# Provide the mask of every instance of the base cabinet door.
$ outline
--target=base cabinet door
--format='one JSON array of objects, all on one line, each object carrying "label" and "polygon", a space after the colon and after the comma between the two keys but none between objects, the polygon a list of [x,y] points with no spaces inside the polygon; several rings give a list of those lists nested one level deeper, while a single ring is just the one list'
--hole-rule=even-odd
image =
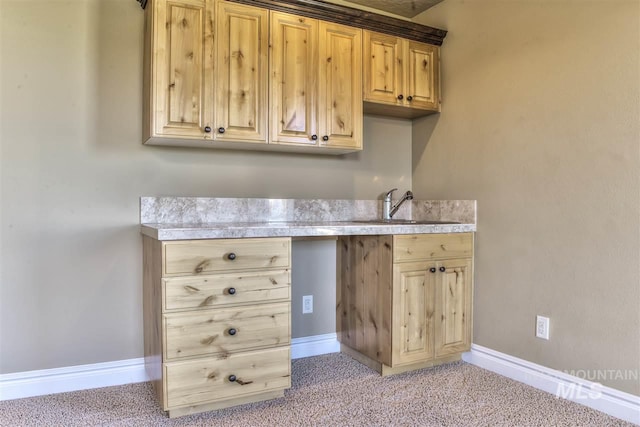
[{"label": "base cabinet door", "polygon": [[472,265],[470,259],[438,261],[437,271],[434,275],[436,281],[435,290],[436,311],[435,316],[435,357],[445,356],[470,350],[471,340],[472,290],[471,282],[472,278]]},{"label": "base cabinet door", "polygon": [[424,263],[394,264],[393,297],[393,319],[392,334],[393,338],[392,353],[392,365],[412,363],[431,359],[434,355],[434,326],[435,292],[436,281],[434,276],[429,273]]}]

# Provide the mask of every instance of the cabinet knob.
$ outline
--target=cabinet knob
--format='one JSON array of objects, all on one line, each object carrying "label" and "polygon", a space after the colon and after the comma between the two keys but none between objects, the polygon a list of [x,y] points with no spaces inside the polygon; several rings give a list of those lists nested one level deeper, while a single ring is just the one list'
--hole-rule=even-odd
[{"label": "cabinet knob", "polygon": [[413,97],[412,96],[408,96],[407,99],[410,103],[413,99]]},{"label": "cabinet knob", "polygon": [[442,266],[439,268],[440,272],[445,272],[446,270],[447,269],[443,266]]},{"label": "cabinet knob", "polygon": [[436,268],[434,267],[432,267],[429,269],[431,273],[435,273],[436,272]]},{"label": "cabinet knob", "polygon": [[403,100],[404,96],[401,94],[397,96],[398,101],[399,100]]},{"label": "cabinet knob", "polygon": [[318,136],[314,134],[314,135],[311,136],[311,139],[315,141],[316,140],[318,139]]},{"label": "cabinet knob", "polygon": [[228,260],[232,261],[236,259],[236,254],[232,252],[228,254],[227,257]]},{"label": "cabinet knob", "polygon": [[228,334],[232,336],[236,335],[237,331],[235,328],[231,328],[229,329],[228,330]]},{"label": "cabinet knob", "polygon": [[238,378],[234,375],[230,375],[228,378],[229,381],[231,382],[235,382],[237,379]]},{"label": "cabinet knob", "polygon": [[224,134],[225,133],[225,129],[224,127],[220,127],[219,129],[218,127],[218,131],[220,134]]},{"label": "cabinet knob", "polygon": [[232,287],[228,289],[227,292],[229,295],[233,295],[236,294],[236,289],[233,287]]},{"label": "cabinet knob", "polygon": [[212,130],[213,129],[209,126],[206,126],[204,129],[204,130],[206,133],[210,133]]},{"label": "cabinet knob", "polygon": [[324,141],[328,141],[329,140],[329,136],[325,135],[322,137],[323,142]]}]

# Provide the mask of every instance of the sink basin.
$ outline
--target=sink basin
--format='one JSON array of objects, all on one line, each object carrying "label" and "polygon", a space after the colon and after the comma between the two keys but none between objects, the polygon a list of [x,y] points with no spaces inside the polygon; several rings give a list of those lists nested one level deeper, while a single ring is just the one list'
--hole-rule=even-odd
[{"label": "sink basin", "polygon": [[395,219],[389,220],[377,219],[372,220],[355,220],[350,222],[359,223],[373,224],[388,225],[441,225],[460,224],[459,222],[447,221],[423,220],[417,220]]}]

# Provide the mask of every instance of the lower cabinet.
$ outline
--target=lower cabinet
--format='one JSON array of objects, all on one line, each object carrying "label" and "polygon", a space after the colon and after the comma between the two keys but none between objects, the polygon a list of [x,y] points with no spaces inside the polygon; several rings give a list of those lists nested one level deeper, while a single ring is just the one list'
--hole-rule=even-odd
[{"label": "lower cabinet", "polygon": [[342,350],[385,375],[426,367],[457,360],[461,357],[461,353],[470,349],[471,339],[473,234],[469,233],[385,236],[347,236],[339,238],[338,247],[339,283],[337,307],[337,328]]},{"label": "lower cabinet", "polygon": [[290,238],[234,239],[162,242],[143,236],[145,365],[163,410],[173,417],[279,397],[290,387],[290,264]]}]

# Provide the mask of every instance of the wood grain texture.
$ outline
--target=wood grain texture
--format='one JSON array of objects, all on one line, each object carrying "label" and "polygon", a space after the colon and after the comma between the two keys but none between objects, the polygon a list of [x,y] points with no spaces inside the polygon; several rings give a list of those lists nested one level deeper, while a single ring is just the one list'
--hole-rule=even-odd
[{"label": "wood grain texture", "polygon": [[338,324],[340,342],[372,359],[391,365],[391,323],[392,307],[391,303],[392,291],[391,236],[346,236],[338,240],[341,276]]},{"label": "wood grain texture", "polygon": [[[163,311],[168,312],[189,309],[206,309],[221,306],[230,306],[282,300],[290,300],[291,284],[291,274],[289,269],[275,270],[244,272],[214,275],[180,277],[163,279]],[[228,292],[233,287],[233,293]]]},{"label": "wood grain texture", "polygon": [[217,2],[216,19],[217,24],[216,85],[215,95],[216,101],[215,123],[213,130],[215,140],[254,142],[267,143],[268,91],[268,22],[269,12],[264,9],[225,2]]},{"label": "wood grain texture", "polygon": [[162,360],[163,350],[161,326],[162,307],[161,300],[161,284],[162,268],[161,263],[162,243],[147,236],[143,236],[143,312],[144,346],[145,369],[152,383],[160,405],[164,408],[166,404],[163,397],[162,376]]},{"label": "wood grain texture", "polygon": [[[444,261],[438,262],[438,271],[436,287],[435,340],[435,348],[436,356],[441,357],[470,350],[471,343],[472,311],[472,263],[470,259]],[[444,267],[444,272],[440,271],[440,267]]]},{"label": "wood grain texture", "polygon": [[[317,133],[318,121],[317,108],[318,76],[318,20],[272,11],[270,18],[270,39],[271,59],[270,63],[271,135],[270,143],[287,143],[311,145],[318,145]],[[311,138],[316,134],[316,139]]]},{"label": "wood grain texture", "polygon": [[439,63],[439,48],[428,44],[415,42],[408,42],[406,54],[405,101],[409,96],[413,97],[411,101],[406,103],[412,108],[416,108],[433,111],[440,111],[440,99],[439,92],[440,88]]},{"label": "wood grain texture", "polygon": [[363,62],[364,70],[363,97],[364,101],[381,102],[394,105],[399,102],[397,96],[403,93],[404,69],[402,50],[403,46],[403,39],[390,35],[368,31],[363,31]]},{"label": "wood grain texture", "polygon": [[434,322],[435,300],[435,276],[428,271],[429,266],[422,262],[417,263],[404,263],[394,264],[393,271],[393,350],[392,363],[387,365],[393,366],[430,360],[434,355]]},{"label": "wood grain texture", "polygon": [[430,260],[460,258],[467,258],[472,256],[473,248],[473,233],[450,233],[452,234],[412,235],[398,235],[394,236],[394,262],[404,262],[420,260]]},{"label": "wood grain texture", "polygon": [[234,2],[252,5],[287,13],[291,13],[363,29],[389,34],[408,39],[440,46],[446,36],[447,31],[411,22],[339,5],[327,3],[320,0],[228,0]]},{"label": "wood grain texture", "polygon": [[[290,351],[288,346],[252,352],[244,352],[218,357],[202,358],[186,361],[174,362],[165,364],[165,384],[167,388],[167,403],[169,409],[239,397],[285,389],[290,387]],[[230,375],[235,375],[238,380],[232,383],[229,379]]]},{"label": "wood grain texture", "polygon": [[166,361],[187,357],[220,354],[228,354],[239,351],[286,345],[290,344],[290,302],[283,303],[250,305],[231,308],[218,308],[211,310],[168,314],[164,316],[165,356]]},{"label": "wood grain texture", "polygon": [[320,21],[319,26],[319,68],[318,81],[319,85],[318,102],[319,139],[321,147],[335,147],[362,150],[363,117],[362,107],[362,30],[351,27]]},{"label": "wood grain texture", "polygon": [[[176,241],[164,243],[164,277],[180,275],[187,275],[206,274],[211,272],[276,268],[286,268],[290,266],[290,238],[259,238],[255,239],[230,239],[208,240]],[[235,254],[235,260],[228,259],[231,254]]]},{"label": "wood grain texture", "polygon": [[220,399],[213,402],[192,405],[171,409],[168,413],[170,418],[174,418],[201,413],[208,411],[212,411],[245,404],[280,398],[284,397],[284,390],[276,390],[267,392],[238,397],[230,399]]}]

